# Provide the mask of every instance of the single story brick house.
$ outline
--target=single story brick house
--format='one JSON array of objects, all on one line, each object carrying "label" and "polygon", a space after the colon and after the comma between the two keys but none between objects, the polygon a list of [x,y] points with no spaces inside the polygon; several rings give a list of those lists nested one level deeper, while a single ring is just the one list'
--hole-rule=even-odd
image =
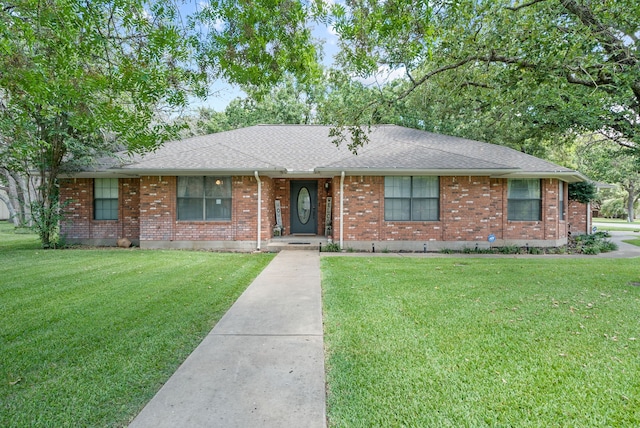
[{"label": "single story brick house", "polygon": [[126,238],[144,248],[174,248],[236,250],[258,250],[275,236],[331,236],[342,248],[416,251],[514,245],[548,247],[566,245],[568,234],[589,233],[591,221],[587,205],[567,201],[567,183],[587,180],[578,172],[502,146],[389,125],[372,127],[368,143],[355,154],[333,143],[327,126],[305,125],[259,125],[236,130],[170,142],[148,155],[122,158],[115,164],[64,176],[60,183],[61,202],[66,203],[66,220],[61,223],[61,233],[70,244],[115,245],[117,239]]}]

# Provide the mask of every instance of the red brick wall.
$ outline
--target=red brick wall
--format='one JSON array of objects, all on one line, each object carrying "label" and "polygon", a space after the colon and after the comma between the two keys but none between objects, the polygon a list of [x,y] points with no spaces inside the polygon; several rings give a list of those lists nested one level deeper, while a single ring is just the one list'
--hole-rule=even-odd
[{"label": "red brick wall", "polygon": [[64,219],[61,223],[61,234],[70,242],[90,239],[114,241],[123,237],[135,242],[139,239],[140,233],[139,210],[139,179],[119,179],[119,205],[118,220],[94,220],[93,209],[94,179],[90,178],[77,178],[60,180],[60,200],[62,204],[69,203],[65,209]]},{"label": "red brick wall", "polygon": [[[494,234],[498,240],[557,240],[566,237],[566,222],[558,220],[558,181],[554,179],[542,179],[542,197],[543,221],[508,221],[507,216],[507,179],[462,176],[454,177],[440,177],[440,221],[408,222],[384,220],[384,177],[372,177],[346,176],[344,182],[344,241],[486,241],[489,234]],[[332,184],[335,196],[333,214],[335,240],[339,239],[340,229],[340,177],[334,177]]]},{"label": "red brick wall", "polygon": [[[585,204],[575,201],[568,201],[568,205],[567,222],[569,225],[570,232],[574,235],[579,234],[587,234],[591,233],[591,225],[589,211],[589,204]],[[566,197],[564,201],[567,201]]]},{"label": "red brick wall", "polygon": [[441,177],[440,181],[441,191],[441,211],[440,218],[444,231],[442,241],[479,241],[486,240],[489,234],[499,230],[499,223],[495,220],[502,215],[502,206],[497,207],[492,196],[492,188],[498,188],[501,184],[493,182],[489,177]]},{"label": "red brick wall", "polygon": [[[346,176],[344,184],[344,241],[436,241],[485,242],[491,232],[499,240],[556,240],[565,238],[569,222],[573,233],[586,233],[588,226],[587,206],[571,202],[567,208],[567,220],[558,220],[558,181],[554,179],[542,180],[543,220],[534,222],[512,221],[507,220],[507,180],[484,177],[440,177],[440,220],[421,222],[384,221],[384,177]],[[71,200],[66,217],[73,222],[62,222],[62,232],[70,239],[114,239],[126,237],[132,240],[153,241],[255,241],[257,228],[257,182],[254,176],[232,176],[232,217],[230,221],[177,221],[176,216],[176,176],[144,176],[139,179],[119,179],[120,201],[119,221],[93,221],[93,179],[67,179],[60,182],[61,201]],[[262,177],[262,240],[269,240],[276,222],[275,213],[275,201],[280,199],[285,236],[290,233],[290,179]],[[332,196],[333,237],[338,241],[340,232],[340,177],[318,180],[318,234],[324,234],[325,223],[326,197]]]},{"label": "red brick wall", "polygon": [[[143,220],[141,230],[141,240],[156,241],[255,241],[257,230],[257,203],[258,185],[254,176],[232,176],[232,208],[231,221],[180,221],[176,219],[177,183],[177,177],[142,176],[140,180],[141,196],[141,216]],[[267,177],[261,177],[262,185],[262,239],[268,239],[271,235],[273,226],[275,222],[275,208],[273,203],[274,187],[273,180]]]}]

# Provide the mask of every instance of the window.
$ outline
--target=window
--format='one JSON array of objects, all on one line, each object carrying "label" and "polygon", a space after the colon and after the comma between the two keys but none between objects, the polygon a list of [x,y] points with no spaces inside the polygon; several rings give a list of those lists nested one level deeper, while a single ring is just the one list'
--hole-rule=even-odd
[{"label": "window", "polygon": [[559,219],[561,220],[565,220],[565,214],[564,193],[564,182],[559,180],[559,202],[558,206],[559,210]]},{"label": "window", "polygon": [[96,178],[94,181],[94,220],[118,220],[118,178]]},{"label": "window", "polygon": [[421,177],[385,177],[385,220],[392,221],[435,221],[439,220],[439,177]]},{"label": "window", "polygon": [[508,220],[525,221],[537,221],[541,220],[541,187],[539,179],[510,179],[508,182]]},{"label": "window", "polygon": [[177,186],[177,220],[231,220],[231,205],[232,200],[231,187],[231,177],[206,177],[178,177]]}]

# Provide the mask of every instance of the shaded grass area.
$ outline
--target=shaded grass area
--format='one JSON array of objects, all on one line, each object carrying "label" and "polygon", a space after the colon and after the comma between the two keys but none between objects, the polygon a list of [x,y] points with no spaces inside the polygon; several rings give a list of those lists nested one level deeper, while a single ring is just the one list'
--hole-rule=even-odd
[{"label": "shaded grass area", "polygon": [[636,239],[624,240],[622,242],[628,243],[636,246],[640,246],[640,238]]},{"label": "shaded grass area", "polygon": [[41,250],[34,235],[14,235],[11,229],[2,226],[0,234],[0,427],[41,426],[124,426],[132,419],[204,337],[273,256],[262,254],[224,254],[200,252],[125,250],[119,249],[61,250]]},{"label": "shaded grass area", "polygon": [[[605,230],[608,231],[627,231],[640,232],[640,220],[635,220],[631,223],[624,219],[593,218],[593,225],[596,226],[599,231]],[[619,224],[619,226],[615,226],[615,224]]]},{"label": "shaded grass area", "polygon": [[595,217],[591,220],[595,223],[618,223],[623,224],[636,225],[640,226],[640,220],[636,219],[631,223],[628,222],[627,219],[606,218],[600,217]]},{"label": "shaded grass area", "polygon": [[328,412],[330,427],[410,426],[467,427],[492,426],[640,426],[640,288],[640,271],[635,260],[570,259],[376,258],[322,258],[325,320],[325,345],[327,350]]}]

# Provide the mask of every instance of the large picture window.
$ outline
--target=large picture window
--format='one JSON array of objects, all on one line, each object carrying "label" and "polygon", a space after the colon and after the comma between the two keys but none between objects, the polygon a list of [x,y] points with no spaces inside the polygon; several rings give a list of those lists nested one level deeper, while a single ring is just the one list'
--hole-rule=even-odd
[{"label": "large picture window", "polygon": [[94,220],[118,220],[118,178],[96,178],[94,181]]},{"label": "large picture window", "polygon": [[196,177],[178,177],[177,184],[177,220],[230,220],[232,203],[231,181],[231,177],[221,177],[200,176]]},{"label": "large picture window", "polygon": [[537,221],[541,220],[541,184],[539,179],[508,179],[508,220],[521,221]]},{"label": "large picture window", "polygon": [[439,177],[415,176],[417,177],[385,177],[385,220],[390,221],[435,221],[439,220]]}]

